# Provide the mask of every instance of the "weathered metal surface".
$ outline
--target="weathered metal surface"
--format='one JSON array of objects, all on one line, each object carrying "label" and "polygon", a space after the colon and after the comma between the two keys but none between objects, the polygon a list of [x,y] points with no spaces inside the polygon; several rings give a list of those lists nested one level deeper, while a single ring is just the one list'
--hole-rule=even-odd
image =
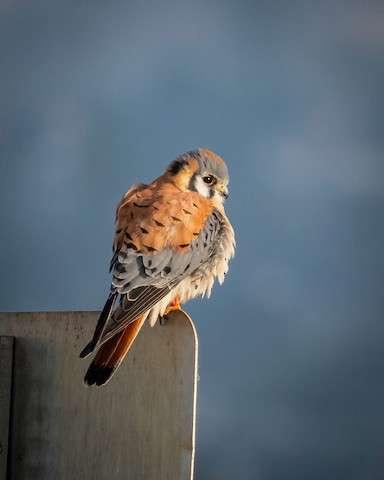
[{"label": "weathered metal surface", "polygon": [[97,312],[59,312],[55,313],[0,313],[0,334],[15,336],[12,414],[12,437],[10,461],[10,480],[40,479],[119,480],[181,480],[193,478],[194,432],[197,368],[197,341],[192,321],[182,312],[172,312],[165,326],[144,326],[128,355],[110,382],[101,388],[84,386],[82,380],[90,359],[80,360],[78,354],[91,336],[97,320]]},{"label": "weathered metal surface", "polygon": [[14,338],[10,336],[0,336],[0,480],[7,480],[8,449],[9,439],[9,426],[10,418],[11,398],[12,376],[13,352]]}]

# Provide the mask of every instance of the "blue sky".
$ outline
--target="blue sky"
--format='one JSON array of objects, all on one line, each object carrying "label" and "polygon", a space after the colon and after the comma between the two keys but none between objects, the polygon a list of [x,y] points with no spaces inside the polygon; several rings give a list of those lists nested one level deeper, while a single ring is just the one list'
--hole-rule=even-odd
[{"label": "blue sky", "polygon": [[279,1],[139,2],[30,2],[20,1],[2,3],[0,19],[0,147],[1,155],[0,196],[2,210],[0,310],[52,310],[101,309],[109,286],[108,268],[112,243],[114,210],[123,193],[134,183],[152,181],[178,154],[200,146],[212,149],[226,160],[232,177],[226,210],[236,230],[238,247],[224,286],[214,288],[212,299],[192,302],[185,308],[195,320],[200,340],[200,374],[196,468],[198,479],[381,479],[383,467],[381,447],[384,441],[383,314],[384,167],[383,156],[384,7],[380,1],[286,2]]}]

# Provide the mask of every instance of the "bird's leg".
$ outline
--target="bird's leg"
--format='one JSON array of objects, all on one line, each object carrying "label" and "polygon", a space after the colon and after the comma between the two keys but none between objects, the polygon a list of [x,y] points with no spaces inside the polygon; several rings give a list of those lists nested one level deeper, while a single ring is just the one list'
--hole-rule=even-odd
[{"label": "bird's leg", "polygon": [[160,324],[163,325],[165,324],[166,316],[172,311],[177,310],[181,310],[180,301],[180,297],[178,296],[176,296],[168,306],[165,311],[163,315],[163,316],[160,317]]},{"label": "bird's leg", "polygon": [[164,316],[168,315],[171,311],[176,310],[181,310],[180,303],[180,297],[178,296],[176,296],[169,305],[166,309],[163,316]]}]

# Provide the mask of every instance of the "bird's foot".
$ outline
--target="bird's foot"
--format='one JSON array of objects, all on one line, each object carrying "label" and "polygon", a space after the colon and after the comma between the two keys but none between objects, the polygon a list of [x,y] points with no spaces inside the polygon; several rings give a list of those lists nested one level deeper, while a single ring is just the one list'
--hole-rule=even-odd
[{"label": "bird's foot", "polygon": [[178,296],[174,298],[174,299],[169,305],[164,312],[164,313],[160,318],[160,325],[165,325],[167,318],[166,318],[169,313],[175,310],[181,310],[180,302],[180,298]]}]

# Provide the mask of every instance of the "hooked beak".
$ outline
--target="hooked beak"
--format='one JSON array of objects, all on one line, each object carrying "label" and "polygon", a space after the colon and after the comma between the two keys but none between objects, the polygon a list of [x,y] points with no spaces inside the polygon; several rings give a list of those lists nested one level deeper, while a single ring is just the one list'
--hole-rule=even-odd
[{"label": "hooked beak", "polygon": [[224,185],[220,185],[216,187],[216,188],[220,195],[226,199],[228,198],[228,188]]}]

